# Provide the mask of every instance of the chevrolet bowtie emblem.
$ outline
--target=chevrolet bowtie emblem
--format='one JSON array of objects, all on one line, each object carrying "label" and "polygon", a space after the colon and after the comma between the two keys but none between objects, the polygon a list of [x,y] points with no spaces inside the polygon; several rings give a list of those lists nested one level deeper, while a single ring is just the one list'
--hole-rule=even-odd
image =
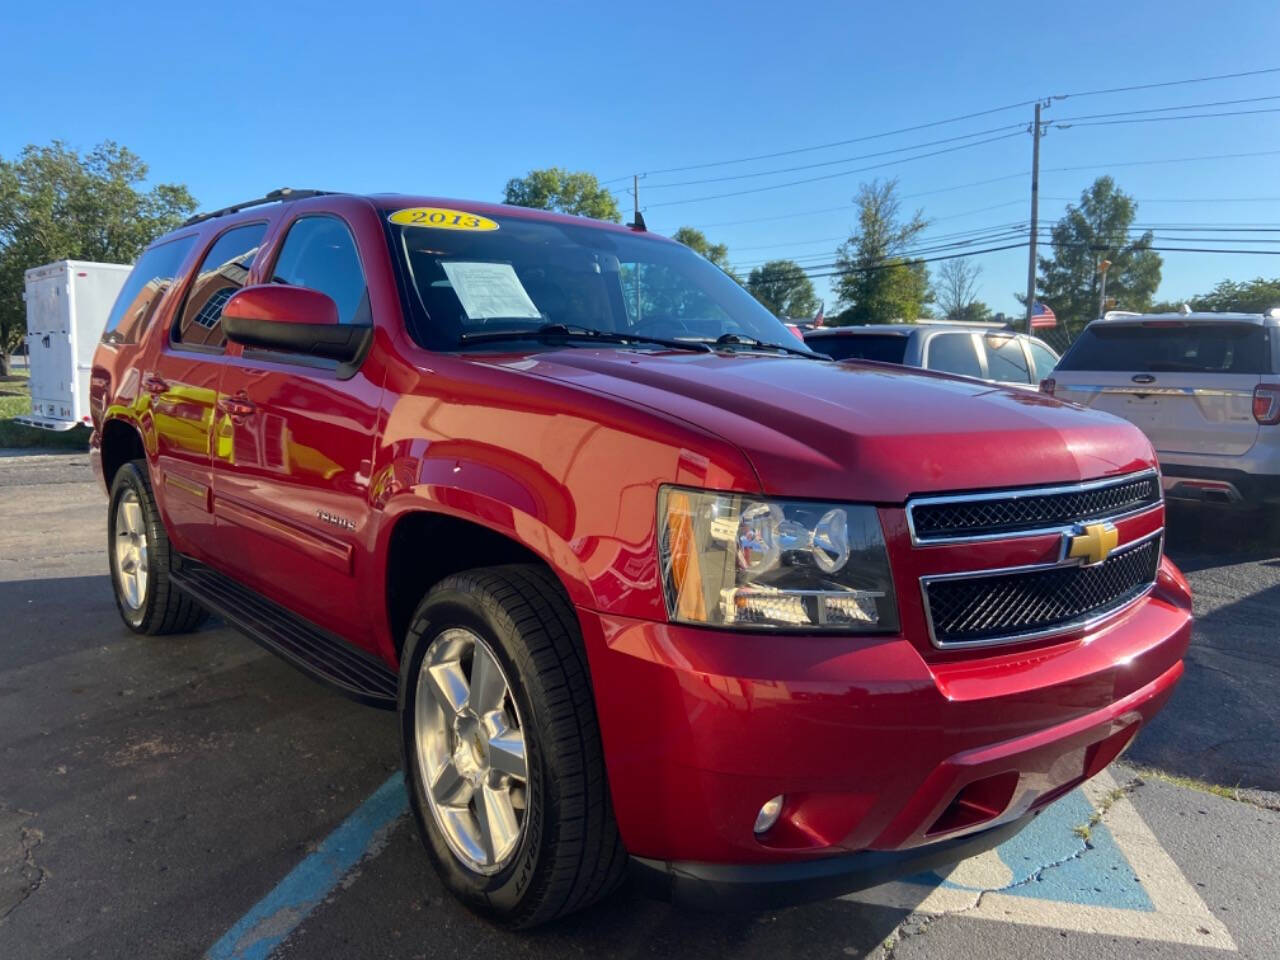
[{"label": "chevrolet bowtie emblem", "polygon": [[1118,545],[1118,531],[1114,525],[1107,522],[1083,525],[1078,532],[1065,534],[1066,542],[1066,557],[1070,559],[1079,559],[1086,567],[1102,563]]}]

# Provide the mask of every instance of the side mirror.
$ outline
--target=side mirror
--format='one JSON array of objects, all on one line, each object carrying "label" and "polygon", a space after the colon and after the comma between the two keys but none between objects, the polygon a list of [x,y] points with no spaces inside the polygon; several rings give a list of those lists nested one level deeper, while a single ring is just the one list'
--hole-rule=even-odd
[{"label": "side mirror", "polygon": [[253,348],[304,354],[350,363],[361,355],[371,335],[372,327],[340,324],[337,306],[327,294],[308,288],[278,284],[264,284],[242,288],[229,298],[222,311],[222,327],[229,340]]}]

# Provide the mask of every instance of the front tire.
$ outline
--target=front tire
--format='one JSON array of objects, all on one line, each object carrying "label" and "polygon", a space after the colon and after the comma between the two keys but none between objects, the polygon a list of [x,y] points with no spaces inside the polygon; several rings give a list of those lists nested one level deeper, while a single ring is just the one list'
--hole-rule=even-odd
[{"label": "front tire", "polygon": [[586,907],[616,889],[625,872],[626,858],[612,813],[591,687],[576,617],[554,576],[536,566],[507,566],[452,575],[433,587],[414,615],[402,656],[399,705],[407,786],[422,839],[446,887],[470,908],[509,927],[528,928]]},{"label": "front tire", "polygon": [[175,587],[169,577],[172,549],[152,491],[145,460],[138,460],[121,465],[113,480],[109,502],[108,525],[108,554],[116,604],[122,620],[134,633],[156,635],[190,632],[207,616],[202,607]]}]

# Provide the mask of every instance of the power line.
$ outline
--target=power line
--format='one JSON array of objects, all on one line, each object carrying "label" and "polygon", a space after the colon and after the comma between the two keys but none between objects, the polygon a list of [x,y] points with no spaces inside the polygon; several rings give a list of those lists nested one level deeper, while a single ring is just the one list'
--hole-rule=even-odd
[{"label": "power line", "polygon": [[1280,73],[1280,67],[1272,67],[1248,71],[1177,80],[1101,89],[1058,95],[1052,99],[1058,99],[1077,98],[1177,86],[1213,81]]},{"label": "power line", "polygon": [[1249,103],[1255,103],[1280,99],[1280,95],[1270,95],[1266,96],[1189,104],[1156,108],[1138,109],[1106,113],[1053,118],[1054,122],[1067,122],[1081,120],[1103,119],[1116,117],[1135,116],[1140,114],[1163,113],[1223,106],[1231,106]]},{"label": "power line", "polygon": [[865,154],[801,165],[755,172],[667,183],[646,185],[648,190],[652,190],[730,181],[819,168],[935,146],[1011,130],[1022,131],[1026,126],[1022,124],[1010,124],[971,133]]},{"label": "power line", "polygon": [[1250,158],[1262,156],[1270,156],[1280,154],[1280,149],[1263,151],[1247,152],[1172,158],[1162,158],[1153,160],[1101,163],[1067,167],[1043,168],[1047,172],[1071,172],[1093,170],[1104,168],[1153,165],[1223,159]]},{"label": "power line", "polygon": [[916,160],[929,158],[1020,136],[1022,131],[1018,131],[982,140],[958,145],[930,152],[836,173],[725,193],[647,204],[645,209],[692,203],[769,191],[797,185],[828,180]]},{"label": "power line", "polygon": [[[758,155],[672,167],[646,171],[644,175],[658,175],[772,159],[875,140],[936,127],[1020,108],[1036,102],[1030,99],[1016,103],[878,133],[865,135],[838,141]],[[610,183],[625,179],[617,176],[601,183]]]},{"label": "power line", "polygon": [[[1275,197],[1227,197],[1205,198],[1151,198],[1147,197],[1141,198],[1138,202],[1143,204],[1152,203],[1195,203],[1280,202],[1280,196]],[[1080,197],[1045,197],[1044,199],[1072,203],[1079,202]]]},{"label": "power line", "polygon": [[[1120,93],[1280,73],[1280,66],[1255,70],[1176,80],[1050,95],[909,126],[825,143],[762,154],[689,164],[646,171],[645,174],[658,175],[732,165],[795,155],[880,139],[1009,111],[1033,104],[1038,101],[1052,101]],[[604,185],[626,180],[632,173],[600,181]]]},{"label": "power line", "polygon": [[1079,127],[1173,121],[1263,114],[1280,112],[1280,108],[1261,108],[1250,110],[1177,115],[1173,116],[1133,117],[1127,119],[1099,120],[1069,123],[1060,123],[1053,120],[1049,125],[1061,130]]}]

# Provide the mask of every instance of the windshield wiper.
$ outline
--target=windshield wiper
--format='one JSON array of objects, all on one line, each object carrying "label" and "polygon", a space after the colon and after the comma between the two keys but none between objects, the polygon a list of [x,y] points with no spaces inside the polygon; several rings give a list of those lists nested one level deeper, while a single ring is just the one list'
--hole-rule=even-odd
[{"label": "windshield wiper", "polygon": [[672,349],[700,352],[713,352],[710,344],[702,340],[684,340],[660,338],[621,332],[605,331],[559,323],[549,323],[533,328],[467,332],[459,336],[459,344],[469,344],[524,339],[571,339],[613,344],[643,344],[661,346]]},{"label": "windshield wiper", "polygon": [[782,344],[777,344],[764,341],[757,338],[735,333],[725,333],[715,339],[714,344],[718,346],[725,345],[744,346],[752,350],[761,350],[780,351],[784,353],[800,356],[810,359],[827,361],[831,359],[823,354],[818,353],[808,348],[798,348]]}]

